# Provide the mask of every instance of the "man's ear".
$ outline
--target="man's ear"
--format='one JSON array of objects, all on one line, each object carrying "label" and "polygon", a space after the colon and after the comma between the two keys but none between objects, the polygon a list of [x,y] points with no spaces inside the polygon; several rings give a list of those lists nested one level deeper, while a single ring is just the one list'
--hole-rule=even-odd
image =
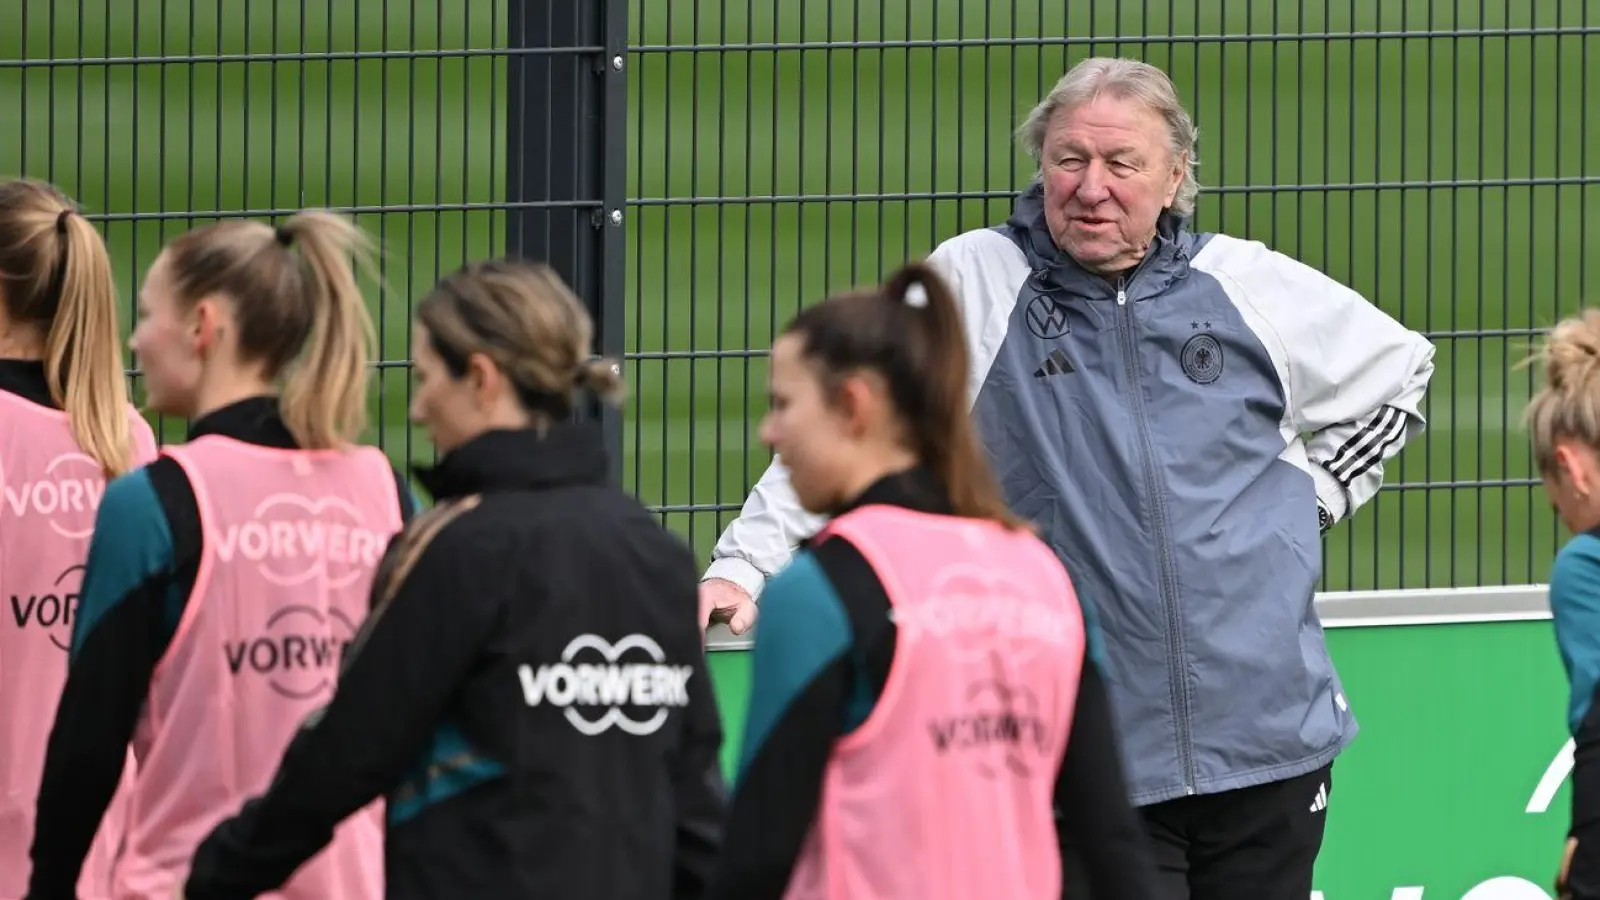
[{"label": "man's ear", "polygon": [[1164,207],[1170,207],[1174,201],[1188,168],[1189,154],[1186,152],[1179,155],[1176,165],[1171,174],[1171,183],[1164,202]]}]

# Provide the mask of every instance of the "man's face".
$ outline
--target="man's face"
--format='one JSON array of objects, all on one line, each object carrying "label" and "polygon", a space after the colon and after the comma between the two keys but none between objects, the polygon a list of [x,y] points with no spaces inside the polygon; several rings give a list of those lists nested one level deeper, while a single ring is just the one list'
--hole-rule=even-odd
[{"label": "man's face", "polygon": [[1168,131],[1160,115],[1135,100],[1103,96],[1086,105],[1058,111],[1048,124],[1041,156],[1046,221],[1056,245],[1087,270],[1108,275],[1137,264],[1153,239],[1159,215],[1173,201],[1188,161],[1173,158]]}]

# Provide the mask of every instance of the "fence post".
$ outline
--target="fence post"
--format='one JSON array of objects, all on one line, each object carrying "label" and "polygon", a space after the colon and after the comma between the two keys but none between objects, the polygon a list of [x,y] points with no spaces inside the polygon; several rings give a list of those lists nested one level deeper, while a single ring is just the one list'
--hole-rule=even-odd
[{"label": "fence post", "polygon": [[[624,205],[626,186],[626,0],[509,0],[506,195],[507,215],[506,254],[549,263],[584,301],[595,323],[597,351],[620,361],[625,345]],[[597,405],[581,411],[585,417],[600,417],[614,477],[621,478],[622,450],[621,416]]]}]

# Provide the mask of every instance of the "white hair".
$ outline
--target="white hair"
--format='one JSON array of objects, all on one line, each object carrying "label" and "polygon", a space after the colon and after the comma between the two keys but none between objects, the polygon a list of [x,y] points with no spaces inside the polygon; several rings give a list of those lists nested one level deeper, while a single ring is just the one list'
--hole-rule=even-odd
[{"label": "white hair", "polygon": [[1036,164],[1040,163],[1045,136],[1051,120],[1058,111],[1083,106],[1104,95],[1136,100],[1157,113],[1166,124],[1174,160],[1188,156],[1185,171],[1171,205],[1174,213],[1191,216],[1201,187],[1194,173],[1199,163],[1196,152],[1198,130],[1179,99],[1170,77],[1159,68],[1137,60],[1123,58],[1093,57],[1078,63],[1057,82],[1048,94],[1029,114],[1017,132],[1018,141]]}]

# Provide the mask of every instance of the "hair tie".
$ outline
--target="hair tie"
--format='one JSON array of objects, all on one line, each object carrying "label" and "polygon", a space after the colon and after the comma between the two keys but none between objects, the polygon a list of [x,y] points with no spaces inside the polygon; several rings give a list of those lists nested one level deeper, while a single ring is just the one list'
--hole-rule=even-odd
[{"label": "hair tie", "polygon": [[74,211],[70,207],[61,211],[57,217],[55,227],[58,234],[65,235],[68,231],[68,220]]},{"label": "hair tie", "polygon": [[276,242],[282,246],[289,247],[293,240],[293,234],[286,228],[280,226],[275,228],[274,234]]}]

